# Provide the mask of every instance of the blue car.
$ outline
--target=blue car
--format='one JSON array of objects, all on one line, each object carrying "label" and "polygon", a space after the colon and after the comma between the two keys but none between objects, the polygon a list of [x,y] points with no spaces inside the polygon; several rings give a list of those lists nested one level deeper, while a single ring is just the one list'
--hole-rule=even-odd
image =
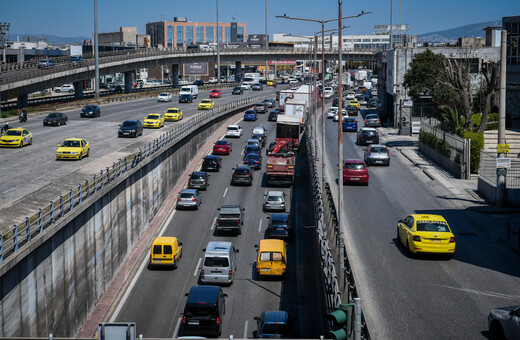
[{"label": "blue car", "polygon": [[244,155],[255,154],[260,154],[261,152],[261,148],[257,145],[248,145],[245,147],[244,154]]},{"label": "blue car", "polygon": [[269,222],[267,229],[267,236],[271,238],[291,238],[292,234],[292,225],[289,213],[276,213],[269,217],[268,216]]},{"label": "blue car", "polygon": [[284,311],[263,311],[259,317],[254,317],[257,322],[257,329],[254,333],[254,338],[283,338],[287,337],[288,333],[288,313]]},{"label": "blue car", "polygon": [[250,167],[258,170],[261,169],[262,162],[262,158],[260,154],[254,153],[249,153],[245,155],[243,159],[243,163],[249,165]]},{"label": "blue car", "polygon": [[357,132],[358,128],[356,119],[351,117],[346,117],[343,119],[342,126],[342,130],[343,132],[350,131]]},{"label": "blue car", "polygon": [[257,119],[257,115],[255,111],[253,110],[248,110],[244,113],[244,116],[243,120],[246,121],[256,121]]}]

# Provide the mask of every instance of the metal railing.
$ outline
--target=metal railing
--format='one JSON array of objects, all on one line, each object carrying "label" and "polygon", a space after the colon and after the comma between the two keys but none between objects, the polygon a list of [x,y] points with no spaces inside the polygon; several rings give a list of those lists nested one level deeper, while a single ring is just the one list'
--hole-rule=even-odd
[{"label": "metal railing", "polygon": [[[481,150],[480,165],[479,172],[479,176],[486,179],[491,183],[495,183],[496,185],[497,179],[497,162],[496,164],[497,153]],[[510,158],[511,162],[511,167],[507,170],[506,181],[506,188],[513,189],[520,189],[520,158]]]},{"label": "metal railing", "polygon": [[43,208],[39,208],[38,212],[30,217],[26,217],[24,221],[15,225],[7,232],[0,234],[0,263],[37,237],[43,233],[45,229],[54,224],[78,207],[87,199],[96,194],[100,190],[112,184],[115,180],[135,167],[144,160],[183,138],[200,126],[202,123],[206,123],[227,111],[240,108],[256,102],[266,96],[258,95],[253,97],[245,98],[221,105],[210,110],[200,112],[170,129],[135,152],[117,160],[110,166],[102,169],[84,182],[80,183]]}]

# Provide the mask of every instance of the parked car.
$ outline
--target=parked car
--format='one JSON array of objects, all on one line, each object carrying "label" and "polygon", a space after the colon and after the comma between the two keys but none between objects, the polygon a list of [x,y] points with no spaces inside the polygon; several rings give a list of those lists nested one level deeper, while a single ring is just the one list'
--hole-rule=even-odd
[{"label": "parked car", "polygon": [[252,185],[253,179],[253,174],[254,170],[250,167],[246,165],[241,165],[243,166],[236,166],[233,170],[231,183],[232,185],[243,184]]},{"label": "parked car", "polygon": [[192,189],[207,190],[209,178],[209,174],[207,172],[201,171],[195,171],[190,174],[188,181],[188,189]]},{"label": "parked car", "polygon": [[290,216],[288,213],[275,213],[267,217],[269,221],[266,231],[267,236],[274,238],[291,238],[292,234],[292,224]]},{"label": "parked car", "polygon": [[357,137],[357,144],[360,145],[378,144],[379,142],[379,135],[376,129],[368,127],[364,127],[359,130]]},{"label": "parked car", "polygon": [[123,91],[123,89],[121,85],[110,85],[109,87],[109,91],[113,93],[122,93]]},{"label": "parked car", "polygon": [[256,111],[252,110],[246,110],[244,114],[243,120],[246,121],[256,121],[258,119]]},{"label": "parked car", "polygon": [[118,132],[118,137],[133,137],[142,136],[143,134],[143,125],[140,120],[125,120],[120,126]]},{"label": "parked car", "polygon": [[53,88],[53,91],[57,93],[64,92],[73,93],[75,90],[74,86],[71,84],[63,84],[63,85],[56,87]]},{"label": "parked car", "polygon": [[58,126],[65,125],[67,124],[68,118],[64,113],[58,112],[53,112],[55,113],[50,113],[44,118],[43,122],[43,126],[52,125],[54,125]]},{"label": "parked car", "polygon": [[365,117],[364,125],[367,127],[381,127],[381,124],[379,116],[376,114],[367,114]]},{"label": "parked car", "polygon": [[285,212],[286,210],[286,196],[284,192],[280,191],[268,191],[266,195],[264,197],[263,210],[266,211],[280,211]]},{"label": "parked car", "polygon": [[179,103],[192,103],[193,101],[193,95],[191,94],[182,94],[180,95],[179,96]]},{"label": "parked car", "polygon": [[97,105],[85,105],[81,111],[81,115],[80,113],[81,118],[90,117],[100,117],[100,112],[101,114],[100,107]]},{"label": "parked car", "polygon": [[238,125],[230,125],[226,128],[225,137],[237,137],[237,138],[241,137],[243,133],[243,129]]},{"label": "parked car", "polygon": [[173,97],[172,98],[172,94],[169,92],[163,92],[158,95],[157,100],[159,102],[171,102]]},{"label": "parked car", "polygon": [[520,306],[511,306],[507,307],[496,308],[491,310],[488,316],[488,327],[493,339],[520,339]]},{"label": "parked car", "polygon": [[343,117],[342,127],[342,131],[345,132],[350,131],[357,132],[358,128],[357,122],[355,118],[349,117],[345,117],[344,119]]},{"label": "parked car", "polygon": [[201,197],[197,189],[185,189],[180,192],[179,193],[177,201],[176,209],[189,208],[198,209],[201,203]]},{"label": "parked car", "polygon": [[234,95],[242,95],[244,90],[243,87],[239,86],[237,86],[233,88],[232,93]]},{"label": "parked car", "polygon": [[222,160],[222,158],[214,155],[208,155],[204,157],[201,168],[202,171],[213,171],[217,172],[220,171]]},{"label": "parked car", "polygon": [[376,144],[372,144],[365,149],[364,156],[365,163],[368,165],[380,164],[390,166],[390,154],[388,148],[384,145]]},{"label": "parked car", "polygon": [[352,183],[360,183],[368,186],[369,180],[369,175],[367,167],[365,163],[362,159],[348,159],[344,161],[343,172],[343,184]]}]

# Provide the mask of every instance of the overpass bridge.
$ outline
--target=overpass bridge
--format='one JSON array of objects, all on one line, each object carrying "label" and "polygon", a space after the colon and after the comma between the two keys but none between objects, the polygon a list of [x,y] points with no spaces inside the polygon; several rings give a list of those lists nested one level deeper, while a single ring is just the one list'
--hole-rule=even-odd
[{"label": "overpass bridge", "polygon": [[[9,65],[4,65],[0,70],[3,74],[0,78],[0,97],[1,101],[13,98],[18,98],[18,108],[27,107],[27,94],[67,83],[73,83],[76,90],[75,95],[77,99],[83,99],[83,81],[95,77],[95,61],[93,57],[86,59],[82,62],[62,62],[48,68],[38,69],[36,62],[28,62],[17,66]],[[210,62],[216,62],[218,52],[189,49],[148,49],[146,50],[125,50],[101,54],[99,60],[99,71],[101,76],[109,74],[120,73],[125,73],[125,92],[132,92],[132,77],[136,69],[165,65],[171,65],[173,81],[171,86],[178,87],[179,65],[187,63]],[[255,61],[269,59],[308,59],[309,49],[303,49],[271,48],[267,49],[257,48],[223,48],[220,52],[220,63],[235,63],[237,71],[241,69],[241,63],[247,61]],[[356,49],[343,49],[343,60],[350,60],[370,62],[376,62],[378,50]],[[325,49],[325,60],[337,60],[338,49]],[[317,52],[321,54],[321,49]]]}]

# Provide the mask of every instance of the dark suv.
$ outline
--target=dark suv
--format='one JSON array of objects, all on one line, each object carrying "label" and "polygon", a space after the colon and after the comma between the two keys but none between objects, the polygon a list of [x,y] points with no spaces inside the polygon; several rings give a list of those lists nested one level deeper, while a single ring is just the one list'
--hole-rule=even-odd
[{"label": "dark suv", "polygon": [[201,169],[203,171],[216,171],[216,172],[220,171],[222,158],[217,156],[211,155],[209,155],[205,157],[204,158]]},{"label": "dark suv", "polygon": [[232,179],[231,184],[234,185],[239,184],[243,184],[252,185],[253,179],[253,174],[254,170],[251,167],[247,166],[236,166],[233,170]]},{"label": "dark suv", "polygon": [[182,335],[205,335],[211,337],[217,337],[221,335],[222,327],[222,319],[225,312],[225,299],[227,296],[219,286],[193,286],[189,292],[187,301],[184,309],[182,323]]},{"label": "dark suv", "polygon": [[189,94],[181,94],[179,97],[179,103],[192,103],[193,101],[193,95]]},{"label": "dark suv", "polygon": [[379,143],[379,135],[376,129],[372,128],[362,128],[358,133],[357,137],[357,141],[358,145],[362,145],[377,144]]},{"label": "dark suv", "polygon": [[232,93],[234,95],[242,95],[243,93],[243,88],[241,86],[237,86],[233,88]]},{"label": "dark suv", "polygon": [[269,222],[266,232],[268,237],[275,238],[291,238],[292,234],[292,225],[289,213],[276,213],[269,217],[268,216]]},{"label": "dark suv", "polygon": [[138,120],[127,120],[121,124],[119,129],[118,132],[118,137],[136,137],[143,134],[143,124]]}]

